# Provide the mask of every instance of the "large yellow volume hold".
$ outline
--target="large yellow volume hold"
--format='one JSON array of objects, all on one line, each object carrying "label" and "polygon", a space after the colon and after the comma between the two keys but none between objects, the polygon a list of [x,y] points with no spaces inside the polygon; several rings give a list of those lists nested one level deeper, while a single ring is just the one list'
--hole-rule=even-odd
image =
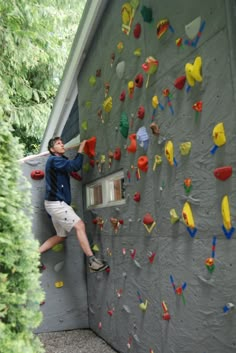
[{"label": "large yellow volume hold", "polygon": [[231,222],[230,209],[228,197],[229,196],[225,195],[222,200],[221,206],[221,210],[223,221],[224,226],[226,230],[230,230],[232,227]]},{"label": "large yellow volume hold", "polygon": [[183,220],[186,226],[192,229],[196,228],[195,227],[194,219],[193,216],[190,204],[187,202],[186,202],[183,207],[182,214]]},{"label": "large yellow volume hold", "polygon": [[174,147],[172,141],[171,142],[170,140],[166,142],[165,149],[165,155],[170,165],[173,166],[174,164]]}]

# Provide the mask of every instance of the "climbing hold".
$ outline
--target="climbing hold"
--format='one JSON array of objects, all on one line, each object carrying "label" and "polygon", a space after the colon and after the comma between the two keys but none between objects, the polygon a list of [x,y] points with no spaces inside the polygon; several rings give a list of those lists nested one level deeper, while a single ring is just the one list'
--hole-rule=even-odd
[{"label": "climbing hold", "polygon": [[57,244],[52,247],[52,250],[55,252],[59,252],[63,250],[64,249],[64,245],[60,243],[61,244]]},{"label": "climbing hold", "polygon": [[135,153],[137,149],[137,147],[136,134],[134,133],[135,134],[130,134],[129,136],[130,144],[127,148],[127,151],[131,153]]},{"label": "climbing hold", "polygon": [[159,39],[166,33],[169,28],[171,32],[174,33],[174,29],[173,28],[170,24],[169,20],[167,19],[162,19],[164,20],[160,20],[157,25],[157,32],[156,30],[157,38]]},{"label": "climbing hold", "polygon": [[169,88],[165,89],[162,91],[163,95],[167,98],[167,103],[171,112],[172,115],[174,115],[174,112],[173,107],[171,101],[171,95],[169,89],[167,89]]},{"label": "climbing hold", "polygon": [[232,172],[232,167],[230,166],[223,166],[225,167],[216,168],[214,171],[214,176],[218,179],[224,181],[228,179],[230,176],[231,178]]},{"label": "climbing hold", "polygon": [[134,259],[136,255],[136,249],[130,249],[130,255],[133,260],[134,260]]},{"label": "climbing hold", "polygon": [[62,281],[57,281],[56,283],[55,281],[55,286],[56,288],[60,288],[64,286],[64,282]]},{"label": "climbing hold", "polygon": [[70,171],[70,176],[79,181],[83,180],[82,179],[82,178],[78,172],[72,171],[71,173]]},{"label": "climbing hold", "polygon": [[95,86],[96,82],[96,77],[92,75],[89,79],[89,83],[92,87]]},{"label": "climbing hold", "polygon": [[236,228],[232,227],[231,220],[230,209],[228,197],[229,196],[225,195],[222,200],[221,205],[221,212],[223,220],[223,223],[222,228],[225,235],[227,239],[230,239],[232,236]]},{"label": "climbing hold", "polygon": [[142,52],[141,48],[136,48],[133,53],[135,56],[140,57],[142,53]]},{"label": "climbing hold", "polygon": [[141,24],[139,23],[137,23],[134,28],[133,33],[134,37],[137,39],[140,37],[141,33]]},{"label": "climbing hold", "polygon": [[102,113],[102,109],[99,109],[97,112],[97,114],[100,119],[102,123],[104,123],[103,114]]},{"label": "climbing hold", "polygon": [[146,213],[143,219],[143,224],[146,229],[150,234],[151,232],[156,225],[156,223],[150,213]]},{"label": "climbing hold", "polygon": [[196,48],[204,29],[206,24],[206,21],[202,21],[201,23],[201,17],[197,17],[197,18],[187,25],[186,24],[185,29],[186,34],[190,39],[191,40],[186,40],[185,39],[184,44]]},{"label": "climbing hold", "polygon": [[176,211],[175,209],[171,209],[170,212],[170,218],[171,224],[175,224],[176,223],[180,220],[179,216],[178,216]]},{"label": "climbing hold", "polygon": [[139,308],[143,311],[146,311],[147,310],[148,302],[146,299],[144,304],[144,302],[143,302],[139,304]]},{"label": "climbing hold", "polygon": [[115,54],[114,51],[111,55],[110,60],[110,64],[112,68],[115,58]]},{"label": "climbing hold", "polygon": [[139,192],[135,192],[134,197],[133,195],[133,200],[137,202],[139,202],[141,198],[141,196]]},{"label": "climbing hold", "polygon": [[104,110],[108,113],[112,110],[112,98],[111,96],[109,97],[103,102],[103,106]]},{"label": "climbing hold", "polygon": [[182,285],[183,286],[176,287],[175,283],[174,282],[173,276],[171,274],[170,276],[170,280],[175,294],[176,294],[182,297],[183,302],[185,305],[185,300],[184,295],[183,293],[186,288],[187,284],[185,281]]},{"label": "climbing hold", "polygon": [[119,97],[120,101],[125,101],[126,94],[125,90],[123,90],[120,95],[120,99]]},{"label": "climbing hold", "polygon": [[162,104],[160,103],[157,95],[156,95],[152,97],[152,107],[154,108],[153,110],[152,117],[152,121],[154,120],[156,112],[159,106],[161,110],[164,110],[164,108]]},{"label": "climbing hold", "polygon": [[152,122],[149,127],[151,128],[153,135],[159,136],[160,132],[160,129],[158,125],[154,122]]},{"label": "climbing hold", "polygon": [[181,76],[179,77],[175,80],[174,85],[176,88],[180,90],[183,89],[184,86],[186,81],[186,76]]},{"label": "climbing hold", "polygon": [[190,204],[187,202],[186,202],[183,207],[182,214],[183,220],[191,237],[193,238],[196,235],[197,229],[195,226],[194,220]]},{"label": "climbing hold", "polygon": [[145,110],[144,106],[140,106],[138,109],[137,116],[139,119],[143,119],[145,115]]},{"label": "climbing hold", "polygon": [[171,166],[177,166],[177,163],[174,157],[174,146],[172,141],[170,140],[166,142],[165,147],[165,155],[168,161]]},{"label": "climbing hold", "polygon": [[218,123],[214,128],[212,133],[214,144],[215,144],[211,150],[211,154],[214,154],[218,148],[218,147],[223,146],[226,142],[226,138],[225,134],[224,125],[223,123]]},{"label": "climbing hold", "polygon": [[116,73],[119,79],[122,79],[124,75],[125,71],[125,61],[123,61],[119,62],[116,66]]},{"label": "climbing hold", "polygon": [[54,266],[54,271],[56,272],[60,272],[64,266],[64,261],[62,261],[58,263]]},{"label": "climbing hold", "polygon": [[197,112],[202,112],[202,105],[203,105],[202,101],[197,101],[199,102],[194,103],[192,107],[194,111],[195,110]]},{"label": "climbing hold", "polygon": [[152,8],[144,6],[142,6],[141,10],[141,14],[143,18],[144,22],[151,23],[153,21],[152,12]]},{"label": "climbing hold", "polygon": [[44,174],[45,175],[43,170],[33,170],[31,173],[31,178],[35,180],[39,180],[44,178]]},{"label": "climbing hold", "polygon": [[151,251],[148,251],[147,255],[150,263],[151,265],[154,261],[154,260],[156,253]]},{"label": "climbing hold", "polygon": [[123,42],[119,41],[121,42],[118,42],[117,47],[118,52],[121,53],[123,51],[124,47],[124,46]]},{"label": "climbing hold", "polygon": [[85,103],[85,105],[86,109],[90,109],[92,106],[92,102],[89,100],[88,99]]},{"label": "climbing hold", "polygon": [[185,32],[189,39],[192,40],[196,37],[199,31],[201,24],[201,18],[200,16],[196,18],[193,21],[186,25],[185,26]]},{"label": "climbing hold", "polygon": [[148,74],[148,80],[147,78],[146,88],[148,87],[150,75],[154,74],[157,71],[159,63],[154,57],[150,56],[146,58],[145,63],[142,64],[142,67],[144,71]]},{"label": "climbing hold", "polygon": [[177,38],[175,42],[177,47],[182,48],[183,46],[183,42],[182,38],[178,37],[180,38]]},{"label": "climbing hold", "polygon": [[98,225],[101,231],[103,229],[104,221],[101,217],[98,216],[94,219],[93,219],[92,223]]},{"label": "climbing hold", "polygon": [[134,83],[135,81],[135,87],[140,88],[143,86],[143,76],[142,74],[138,74],[135,78]]},{"label": "climbing hold", "polygon": [[117,147],[114,152],[113,157],[115,160],[120,160],[121,158],[121,151],[120,147]]},{"label": "climbing hold", "polygon": [[128,84],[128,89],[129,97],[132,98],[133,98],[134,90],[134,88],[135,86],[133,81],[129,81]]},{"label": "climbing hold", "polygon": [[139,0],[132,0],[129,2],[127,2],[122,5],[121,15],[122,23],[122,31],[127,35],[129,35],[135,14],[136,10],[139,5]]},{"label": "climbing hold", "polygon": [[97,69],[96,72],[96,77],[101,77],[101,69]]},{"label": "climbing hold", "polygon": [[189,194],[192,188],[192,182],[191,178],[188,178],[184,179],[184,187],[186,194]]},{"label": "climbing hold", "polygon": [[189,154],[191,150],[192,144],[191,142],[183,142],[185,143],[181,143],[179,149],[180,147],[180,152],[182,156],[185,156]]},{"label": "climbing hold", "polygon": [[119,220],[116,218],[112,217],[111,216],[110,221],[113,227],[115,233],[117,234],[118,231],[121,225],[124,223],[123,220]]},{"label": "climbing hold", "polygon": [[148,157],[146,156],[141,156],[138,158],[138,162],[137,164],[139,169],[143,171],[143,172],[147,172],[148,168]]},{"label": "climbing hold", "polygon": [[140,146],[140,147],[144,148],[145,152],[148,148],[149,142],[149,137],[145,126],[144,126],[140,128],[139,129],[137,132],[137,140]]},{"label": "climbing hold", "polygon": [[86,120],[84,120],[83,122],[82,120],[81,126],[84,131],[87,131],[88,127],[88,124]]},{"label": "climbing hold", "polygon": [[227,303],[223,308],[223,312],[226,313],[228,313],[232,311],[235,307],[233,303]]},{"label": "climbing hold", "polygon": [[94,136],[92,137],[88,139],[87,139],[86,143],[84,147],[84,153],[88,155],[89,158],[93,158],[95,156],[96,152],[95,150],[96,146],[96,137]]},{"label": "climbing hold", "polygon": [[155,155],[154,158],[153,171],[155,171],[158,165],[161,165],[162,161],[162,157],[159,155]]},{"label": "climbing hold", "polygon": [[126,113],[123,112],[121,115],[120,124],[120,132],[124,138],[127,138],[128,137],[129,127],[128,117],[127,117]]},{"label": "climbing hold", "polygon": [[193,87],[194,86],[196,81],[198,82],[202,82],[203,78],[202,77],[202,60],[200,56],[199,56],[197,57],[196,57],[194,62],[193,64],[187,63],[185,66],[185,70],[187,82],[188,82],[189,86]]},{"label": "climbing hold", "polygon": [[165,320],[169,321],[170,319],[170,314],[169,314],[167,306],[165,302],[163,301],[162,300],[162,304],[163,312],[164,312],[162,317],[163,319],[164,320]]}]

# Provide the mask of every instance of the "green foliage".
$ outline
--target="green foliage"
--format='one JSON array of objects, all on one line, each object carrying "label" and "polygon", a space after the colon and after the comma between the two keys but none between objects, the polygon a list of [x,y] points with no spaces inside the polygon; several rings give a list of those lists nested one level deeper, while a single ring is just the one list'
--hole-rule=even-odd
[{"label": "green foliage", "polygon": [[0,0],[0,50],[1,54],[0,59],[0,90],[4,92],[5,97],[4,102],[0,102],[4,116],[8,117],[9,121],[17,127],[15,134],[18,136],[19,128],[23,128],[24,134],[23,142],[26,143],[28,136],[35,136],[41,141],[44,132],[53,102],[63,71],[68,55],[86,0],[75,1],[71,0],[59,1],[61,0],[20,0],[16,2],[15,0]]},{"label": "green foliage", "polygon": [[31,230],[31,213],[29,185],[22,175],[20,169],[20,165],[18,161],[22,156],[22,149],[17,140],[12,134],[9,122],[7,123],[0,112],[0,163],[1,167],[0,172],[0,234],[0,351],[4,353],[35,353],[44,352],[38,339],[33,333],[33,329],[40,324],[42,317],[39,306],[44,297],[42,290],[40,288],[40,276],[38,268],[39,262],[38,242],[33,237]]}]

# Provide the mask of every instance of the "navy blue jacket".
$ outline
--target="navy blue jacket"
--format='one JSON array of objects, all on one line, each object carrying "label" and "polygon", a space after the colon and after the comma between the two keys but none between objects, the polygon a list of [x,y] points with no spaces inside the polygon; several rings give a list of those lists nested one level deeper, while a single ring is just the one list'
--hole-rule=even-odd
[{"label": "navy blue jacket", "polygon": [[82,166],[83,162],[83,154],[78,153],[73,160],[69,160],[66,156],[56,156],[52,155],[48,158],[45,169],[46,173],[46,191],[45,200],[52,201],[63,201],[70,205],[71,201],[70,176],[70,172],[80,170]]}]

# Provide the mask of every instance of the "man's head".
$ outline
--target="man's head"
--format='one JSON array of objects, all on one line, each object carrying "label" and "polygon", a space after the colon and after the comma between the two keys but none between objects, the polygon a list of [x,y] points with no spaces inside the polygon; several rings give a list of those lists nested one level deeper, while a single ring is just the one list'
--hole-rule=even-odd
[{"label": "man's head", "polygon": [[61,137],[53,137],[55,138],[51,138],[48,143],[48,150],[52,155],[56,155],[60,156],[64,154],[65,150],[63,140],[62,142]]}]

